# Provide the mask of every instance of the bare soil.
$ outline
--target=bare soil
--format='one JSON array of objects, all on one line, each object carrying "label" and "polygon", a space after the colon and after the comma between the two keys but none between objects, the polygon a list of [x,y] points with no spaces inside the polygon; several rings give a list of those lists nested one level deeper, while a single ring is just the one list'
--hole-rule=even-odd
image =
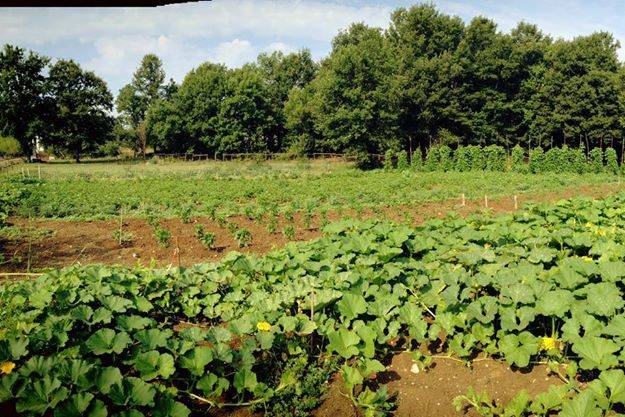
[{"label": "bare soil", "polygon": [[[455,417],[464,416],[477,417],[478,413],[466,407],[460,411],[456,411],[452,403],[456,396],[466,394],[469,387],[480,393],[484,391],[498,404],[506,404],[522,390],[526,390],[531,397],[548,390],[549,386],[562,383],[557,377],[549,374],[548,368],[544,365],[538,365],[528,370],[513,370],[503,362],[490,358],[476,360],[470,368],[454,359],[442,358],[433,360],[431,367],[416,374],[411,371],[412,361],[409,353],[401,353],[393,357],[385,373],[378,374],[377,379],[380,384],[385,384],[390,395],[396,393],[395,402],[397,407],[393,412],[393,417]],[[336,376],[332,381],[321,405],[312,413],[312,417],[360,417],[348,397],[344,394],[342,381]],[[245,408],[228,411],[220,411],[216,415],[220,417],[261,417]]]},{"label": "bare soil", "polygon": [[[236,250],[243,252],[264,253],[283,246],[289,239],[281,232],[289,224],[281,218],[275,233],[267,231],[267,222],[239,216],[229,219],[242,228],[247,228],[253,236],[253,241],[248,247],[241,248],[228,230],[207,218],[195,218],[188,224],[177,218],[162,219],[160,224],[172,234],[169,247],[159,245],[152,228],[144,219],[128,218],[123,220],[123,232],[132,234],[130,243],[120,245],[112,235],[119,227],[119,220],[85,221],[55,220],[30,220],[22,218],[11,218],[9,223],[23,230],[50,231],[45,236],[34,239],[27,238],[27,234],[4,242],[3,256],[10,261],[0,265],[0,273],[63,267],[78,263],[96,263],[132,266],[138,265],[165,267],[169,265],[184,266],[217,260],[229,251]],[[463,207],[460,199],[420,203],[409,206],[381,207],[377,210],[367,209],[359,213],[353,210],[335,211],[328,214],[328,220],[337,220],[346,216],[367,218],[378,217],[417,224],[435,217],[442,217],[451,210],[463,215],[487,210],[494,213],[511,211],[515,209],[514,195],[490,199],[468,200]],[[518,208],[527,202],[545,202],[580,196],[602,197],[625,189],[625,184],[608,184],[575,187],[553,192],[537,194],[519,194],[516,202]],[[295,240],[307,240],[321,235],[319,228],[322,219],[315,215],[308,230],[301,215],[295,215]],[[195,224],[202,224],[207,232],[215,233],[215,248],[206,248],[195,236]]]}]

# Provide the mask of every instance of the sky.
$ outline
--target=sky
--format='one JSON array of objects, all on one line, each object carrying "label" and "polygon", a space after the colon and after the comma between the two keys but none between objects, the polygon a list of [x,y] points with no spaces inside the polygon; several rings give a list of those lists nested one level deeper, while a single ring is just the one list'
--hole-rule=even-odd
[{"label": "sky", "polygon": [[[167,76],[180,82],[189,70],[206,61],[218,62],[235,67],[254,60],[259,53],[279,50],[286,53],[309,47],[316,60],[329,54],[332,39],[338,31],[357,21],[383,28],[388,27],[390,13],[397,7],[406,7],[419,2],[400,0],[309,0],[214,0],[149,8],[42,8],[0,8],[0,44],[9,43],[31,49],[55,59],[72,58],[104,79],[114,94],[129,81],[142,56],[154,52],[162,58]],[[625,27],[621,18],[625,15],[625,1],[621,0],[433,0],[433,4],[442,12],[459,16],[467,22],[479,15],[492,18],[503,32],[507,32],[521,20],[536,24],[547,34],[567,39],[601,30],[610,32],[625,46]],[[625,49],[620,49],[620,57],[625,60]]]}]

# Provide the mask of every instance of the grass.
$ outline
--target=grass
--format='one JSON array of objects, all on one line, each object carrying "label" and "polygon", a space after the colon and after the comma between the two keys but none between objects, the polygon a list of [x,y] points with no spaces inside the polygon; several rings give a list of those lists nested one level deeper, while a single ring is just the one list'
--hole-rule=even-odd
[{"label": "grass", "polygon": [[99,219],[117,216],[122,206],[128,216],[142,216],[151,211],[163,216],[177,216],[186,211],[198,215],[206,215],[216,211],[225,215],[240,214],[256,210],[267,211],[277,207],[280,211],[297,210],[312,206],[316,210],[385,205],[409,205],[414,203],[458,198],[463,194],[469,199],[515,194],[557,191],[568,187],[616,182],[616,177],[605,174],[550,174],[540,175],[493,172],[459,172],[359,171],[344,163],[326,161],[216,162],[144,163],[126,163],[52,164],[44,166],[41,180],[24,178],[19,174],[0,180],[0,186],[13,186],[22,190],[23,194],[13,214],[46,218]]}]

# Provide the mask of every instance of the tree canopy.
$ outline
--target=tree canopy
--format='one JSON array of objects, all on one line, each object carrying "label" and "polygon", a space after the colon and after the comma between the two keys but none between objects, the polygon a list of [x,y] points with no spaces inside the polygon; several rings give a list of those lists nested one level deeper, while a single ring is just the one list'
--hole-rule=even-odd
[{"label": "tree canopy", "polygon": [[[619,44],[610,33],[598,32],[568,40],[554,39],[534,25],[523,21],[509,32],[502,32],[493,20],[480,16],[466,23],[457,17],[444,14],[431,4],[421,4],[392,11],[389,27],[385,30],[357,23],[339,32],[333,40],[330,54],[316,63],[307,49],[292,53],[261,53],[256,61],[235,69],[208,61],[191,70],[179,85],[167,80],[160,58],[150,53],[143,58],[129,83],[120,90],[116,98],[117,122],[110,128],[118,139],[131,140],[135,149],[144,153],[147,146],[161,152],[190,152],[216,154],[246,152],[347,152],[424,151],[433,146],[499,145],[509,151],[515,146],[547,148],[584,145],[584,149],[614,147],[621,156],[625,137],[625,68],[618,58]],[[61,81],[45,74],[48,58],[7,45],[0,53],[0,134],[17,137],[25,153],[30,153],[36,136],[44,137],[47,117],[59,121],[58,95],[67,100],[55,84]],[[108,108],[102,104],[99,112],[106,113]]]}]

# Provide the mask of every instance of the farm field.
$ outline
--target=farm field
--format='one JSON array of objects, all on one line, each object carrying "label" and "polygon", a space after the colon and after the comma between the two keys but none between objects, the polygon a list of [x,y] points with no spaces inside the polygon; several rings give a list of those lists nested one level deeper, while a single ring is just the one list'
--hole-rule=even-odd
[{"label": "farm field", "polygon": [[452,210],[464,214],[486,209],[496,211],[511,210],[529,201],[549,201],[581,195],[600,197],[621,189],[620,177],[606,174],[523,174],[508,172],[423,172],[392,170],[360,171],[341,161],[313,160],[309,161],[233,162],[196,162],[45,164],[40,168],[27,167],[32,177],[21,174],[25,167],[16,167],[13,173],[5,176],[0,182],[12,197],[5,204],[11,206],[9,224],[0,234],[4,241],[0,271],[30,271],[82,263],[168,266],[188,266],[195,263],[218,259],[231,250],[263,254],[292,240],[304,240],[319,236],[322,225],[346,217],[388,219],[414,225]]},{"label": "farm field", "polygon": [[161,269],[79,265],[49,272],[35,279],[7,282],[0,289],[0,359],[1,367],[0,402],[5,402],[5,414],[42,415],[53,408],[55,415],[75,415],[77,409],[89,415],[221,416],[282,415],[349,416],[477,415],[490,416],[559,415],[563,417],[617,415],[624,405],[623,337],[625,258],[625,192],[599,199],[584,197],[526,206],[524,210],[495,216],[485,212],[462,217],[452,215],[412,226],[376,219],[347,219],[323,226],[322,237],[304,242],[292,242],[265,255],[229,253],[216,263]]}]

